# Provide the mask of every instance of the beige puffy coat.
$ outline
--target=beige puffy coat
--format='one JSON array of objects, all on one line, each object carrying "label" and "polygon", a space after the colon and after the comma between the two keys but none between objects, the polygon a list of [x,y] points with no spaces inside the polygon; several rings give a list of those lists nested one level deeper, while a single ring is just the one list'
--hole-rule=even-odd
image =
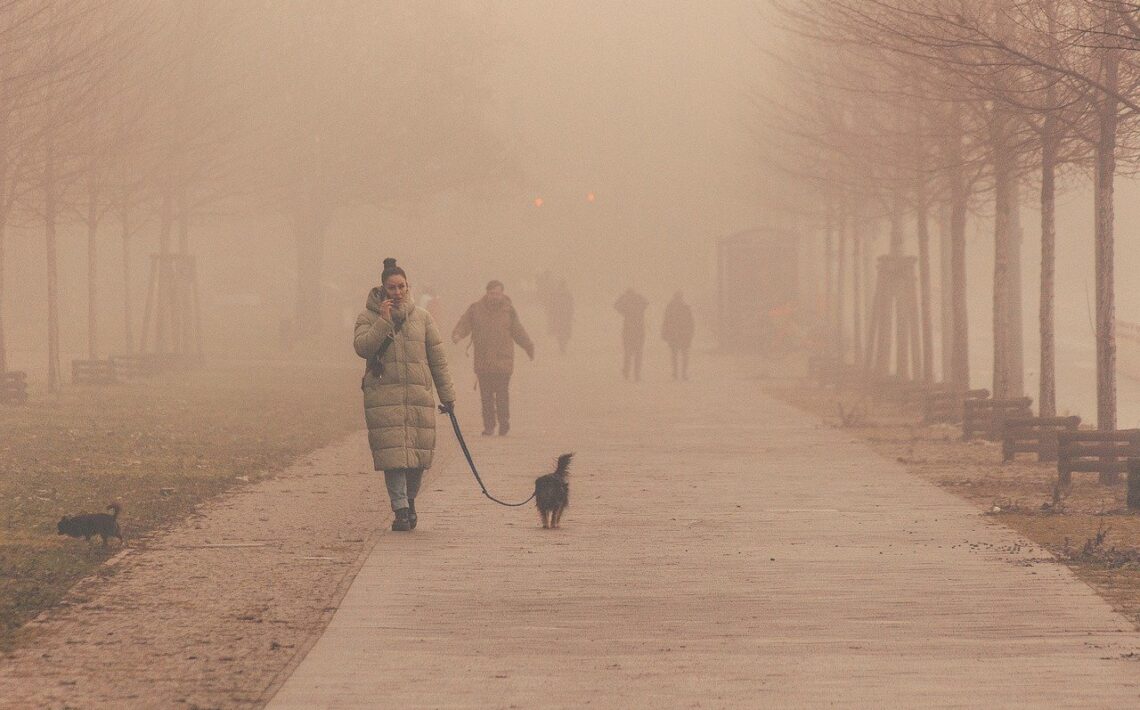
[{"label": "beige puffy coat", "polygon": [[[426,469],[431,465],[435,446],[436,392],[440,402],[454,402],[456,395],[446,360],[443,344],[433,319],[426,310],[406,304],[398,311],[393,311],[393,321],[404,320],[403,326],[383,355],[381,376],[369,367],[362,382],[365,417],[375,470],[410,468]],[[378,352],[383,342],[394,333],[394,323],[380,317],[380,304],[385,298],[381,289],[375,287],[369,294],[365,310],[356,318],[354,346],[356,353],[367,360]]]}]

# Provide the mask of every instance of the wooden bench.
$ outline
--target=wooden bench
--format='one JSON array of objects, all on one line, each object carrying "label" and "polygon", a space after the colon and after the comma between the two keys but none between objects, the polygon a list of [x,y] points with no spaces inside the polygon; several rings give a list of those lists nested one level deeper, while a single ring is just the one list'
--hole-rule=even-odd
[{"label": "wooden bench", "polygon": [[7,371],[0,374],[0,403],[13,404],[24,404],[27,400],[27,396],[26,373],[22,371]]},{"label": "wooden bench", "polygon": [[113,384],[117,382],[116,369],[113,360],[72,360],[72,383],[81,385],[92,384],[96,385],[105,384]]},{"label": "wooden bench", "polygon": [[928,424],[937,423],[960,423],[963,418],[964,401],[968,400],[988,398],[990,393],[987,389],[961,390],[940,389],[926,393],[923,399],[923,422]]},{"label": "wooden bench", "polygon": [[1032,399],[1028,397],[1006,399],[969,399],[963,401],[963,440],[970,440],[977,434],[988,440],[997,441],[1003,436],[1004,423],[1007,419],[1032,417],[1031,407]]},{"label": "wooden bench", "polygon": [[1095,472],[1099,474],[1101,482],[1110,483],[1116,480],[1118,474],[1128,470],[1128,458],[1140,458],[1140,428],[1111,431],[1061,431],[1057,432],[1058,444],[1058,471],[1060,483],[1067,486],[1071,483],[1071,473],[1076,472]]},{"label": "wooden bench", "polygon": [[1013,418],[1005,420],[1003,435],[1003,462],[1011,462],[1018,453],[1036,453],[1038,462],[1052,462],[1058,460],[1058,439],[1057,435],[1059,431],[1077,431],[1081,420],[1079,416],[1043,417]]}]

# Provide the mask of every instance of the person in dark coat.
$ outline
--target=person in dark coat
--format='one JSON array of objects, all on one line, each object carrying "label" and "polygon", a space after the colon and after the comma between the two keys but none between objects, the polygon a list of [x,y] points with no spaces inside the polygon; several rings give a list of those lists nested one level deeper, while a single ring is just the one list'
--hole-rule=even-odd
[{"label": "person in dark coat", "polygon": [[678,290],[666,308],[661,331],[662,338],[667,342],[671,350],[672,378],[687,380],[689,353],[694,331],[694,322],[691,307],[684,302],[682,293]]},{"label": "person in dark coat", "polygon": [[483,435],[488,436],[494,434],[497,421],[499,435],[506,435],[510,429],[509,385],[514,363],[514,348],[516,344],[525,350],[530,359],[534,360],[534,347],[500,281],[494,280],[488,283],[484,297],[470,306],[456,325],[452,334],[452,341],[457,343],[470,334],[474,351],[474,366],[481,394],[484,426]]},{"label": "person in dark coat", "polygon": [[640,381],[641,364],[645,338],[645,312],[649,303],[643,296],[630,288],[615,302],[614,307],[623,317],[622,335],[623,349],[623,362],[622,371],[624,379],[630,379],[631,375],[634,381]]}]

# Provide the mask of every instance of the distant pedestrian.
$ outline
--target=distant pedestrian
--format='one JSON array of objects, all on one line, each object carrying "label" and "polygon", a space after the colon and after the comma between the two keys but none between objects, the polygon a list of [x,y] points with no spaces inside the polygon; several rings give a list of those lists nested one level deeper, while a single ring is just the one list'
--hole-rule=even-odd
[{"label": "distant pedestrian", "polygon": [[624,378],[640,382],[640,376],[645,336],[645,312],[649,302],[640,294],[630,288],[617,300],[614,307],[623,317],[622,335],[623,349],[623,358],[622,373]]},{"label": "distant pedestrian", "polygon": [[682,380],[688,380],[687,372],[689,357],[689,352],[694,332],[694,321],[691,307],[684,302],[682,293],[678,290],[666,308],[661,331],[662,338],[667,342],[671,350],[672,377],[675,381],[679,375]]},{"label": "distant pedestrian", "polygon": [[574,298],[565,281],[561,280],[551,293],[549,306],[551,317],[551,329],[558,343],[561,354],[566,354],[567,346],[571,336],[574,316]]},{"label": "distant pedestrian", "polygon": [[448,411],[453,408],[456,395],[446,360],[443,342],[432,317],[425,309],[414,307],[406,274],[394,259],[385,259],[380,285],[369,292],[365,310],[357,317],[354,333],[354,349],[367,363],[362,383],[365,417],[375,470],[383,470],[392,508],[395,513],[392,531],[409,531],[417,525],[415,503],[424,470],[431,466],[435,444],[435,393]]},{"label": "distant pedestrian", "polygon": [[469,306],[453,330],[452,339],[455,344],[470,334],[474,351],[474,367],[481,395],[484,436],[494,435],[497,422],[499,435],[506,435],[510,429],[509,385],[513,373],[515,344],[524,349],[530,359],[534,360],[534,347],[500,281],[492,280],[487,284],[485,296]]}]

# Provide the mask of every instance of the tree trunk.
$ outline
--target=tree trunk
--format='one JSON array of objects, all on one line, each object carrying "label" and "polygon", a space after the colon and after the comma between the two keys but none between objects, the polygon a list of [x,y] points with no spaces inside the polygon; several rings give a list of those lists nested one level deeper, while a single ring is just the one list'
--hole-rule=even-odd
[{"label": "tree trunk", "polygon": [[55,171],[55,149],[50,133],[46,138],[43,180],[44,200],[44,217],[47,277],[48,319],[48,387],[51,392],[58,391],[61,383],[58,287],[58,268],[56,226],[56,215],[58,207],[57,189]]},{"label": "tree trunk", "polygon": [[865,350],[869,351],[873,348],[870,339],[870,326],[874,304],[874,289],[873,284],[875,276],[874,263],[875,244],[878,236],[879,223],[875,222],[871,227],[864,229],[862,241],[862,267],[863,279],[862,283],[863,297],[862,307],[864,319],[867,324],[867,333],[864,339],[865,345]]},{"label": "tree trunk", "polygon": [[834,276],[833,265],[835,261],[834,228],[835,220],[833,205],[829,201],[827,205],[824,230],[824,296],[826,323],[830,328],[831,332],[834,333],[834,324],[836,316],[833,311],[834,307]]},{"label": "tree trunk", "polygon": [[86,222],[87,228],[88,266],[87,272],[88,286],[88,359],[95,360],[98,356],[97,309],[97,240],[98,218],[97,187],[93,177],[89,177],[87,216]]},{"label": "tree trunk", "polygon": [[[901,379],[910,379],[908,341],[906,313],[899,298],[898,288],[900,284],[899,279],[892,279],[895,291],[892,295],[892,304],[895,310],[894,321],[895,335],[894,339],[896,362],[895,375]],[[891,257],[901,257],[903,253],[904,227],[904,207],[901,187],[896,186],[892,189],[891,198],[890,229],[890,242],[889,253]],[[884,325],[889,328],[892,323],[888,319]],[[892,273],[897,274],[897,270],[892,269]]]},{"label": "tree trunk", "polygon": [[[1097,369],[1097,429],[1107,431],[1116,429],[1116,358],[1114,280],[1114,185],[1117,132],[1117,101],[1111,96],[1103,96],[1098,111],[1098,138],[1095,155],[1095,249]],[[1118,56],[1115,50],[1106,49],[1102,58],[1104,81],[1109,90],[1116,91],[1118,82]]]},{"label": "tree trunk", "polygon": [[173,200],[169,188],[163,191],[160,210],[159,255],[155,277],[157,281],[155,297],[155,352],[161,354],[169,353],[167,336],[168,320],[170,313],[170,283],[171,279],[170,268],[170,240],[173,227]]},{"label": "tree trunk", "polygon": [[894,257],[903,256],[904,229],[903,222],[904,213],[903,200],[900,187],[892,187],[890,213],[890,232],[889,255]]},{"label": "tree trunk", "polygon": [[951,261],[952,249],[952,239],[950,225],[950,210],[947,202],[941,201],[938,207],[939,260],[940,350],[940,377],[943,383],[952,383],[953,320]]},{"label": "tree trunk", "polygon": [[1040,196],[1041,218],[1041,253],[1039,321],[1040,345],[1040,368],[1038,402],[1038,415],[1044,417],[1056,417],[1054,303],[1055,247],[1056,234],[1055,215],[1055,175],[1056,161],[1055,120],[1051,117],[1046,117],[1042,134],[1041,163],[1041,191]]},{"label": "tree trunk", "polygon": [[172,295],[172,305],[174,310],[175,351],[182,355],[190,354],[193,348],[194,337],[192,331],[193,327],[192,308],[190,304],[190,288],[188,267],[189,261],[189,233],[190,211],[187,192],[184,187],[179,193],[178,206],[178,254],[180,258],[174,270],[174,287]]},{"label": "tree trunk", "polygon": [[5,261],[5,246],[6,228],[4,224],[0,222],[0,374],[6,373],[7,369],[5,329],[4,315],[5,303],[5,283],[4,279]]},{"label": "tree trunk", "polygon": [[1011,119],[1003,109],[995,108],[992,115],[991,136],[995,197],[993,296],[993,398],[1016,398],[1022,395],[1022,378],[1018,370],[1022,369],[1017,357],[1020,346],[1019,315],[1013,312],[1020,304],[1016,294],[1019,283],[1018,247],[1020,226],[1019,221],[1018,186],[1009,126]]},{"label": "tree trunk", "polygon": [[852,239],[853,243],[852,264],[852,344],[854,361],[857,365],[863,362],[863,320],[862,315],[863,291],[862,254],[864,247],[865,225],[859,220],[859,213],[857,207],[852,216]]},{"label": "tree trunk", "polygon": [[130,244],[129,207],[124,206],[120,214],[122,246],[122,264],[124,307],[123,313],[124,317],[124,333],[125,353],[130,354],[134,352],[133,341],[133,322],[131,293]]},{"label": "tree trunk", "polygon": [[845,362],[844,315],[844,294],[846,278],[846,259],[850,221],[846,197],[841,203],[841,210],[838,223],[838,242],[836,276],[835,303],[835,329],[834,334],[836,351],[838,359],[841,363]]},{"label": "tree trunk", "polygon": [[956,390],[968,390],[970,386],[966,254],[966,230],[969,201],[969,192],[965,174],[963,150],[964,132],[962,125],[962,105],[956,102],[947,115],[947,127],[942,148],[945,163],[948,167],[947,178],[949,185],[948,213],[949,227],[949,275],[943,296],[949,300],[951,327],[944,337],[949,341],[943,345],[950,348],[949,369],[944,375],[946,382]]},{"label": "tree trunk", "polygon": [[916,233],[918,245],[919,313],[921,332],[921,373],[916,373],[916,378],[926,382],[933,382],[933,335],[932,331],[929,232],[929,208],[926,195],[925,177],[920,172],[916,181]]}]

